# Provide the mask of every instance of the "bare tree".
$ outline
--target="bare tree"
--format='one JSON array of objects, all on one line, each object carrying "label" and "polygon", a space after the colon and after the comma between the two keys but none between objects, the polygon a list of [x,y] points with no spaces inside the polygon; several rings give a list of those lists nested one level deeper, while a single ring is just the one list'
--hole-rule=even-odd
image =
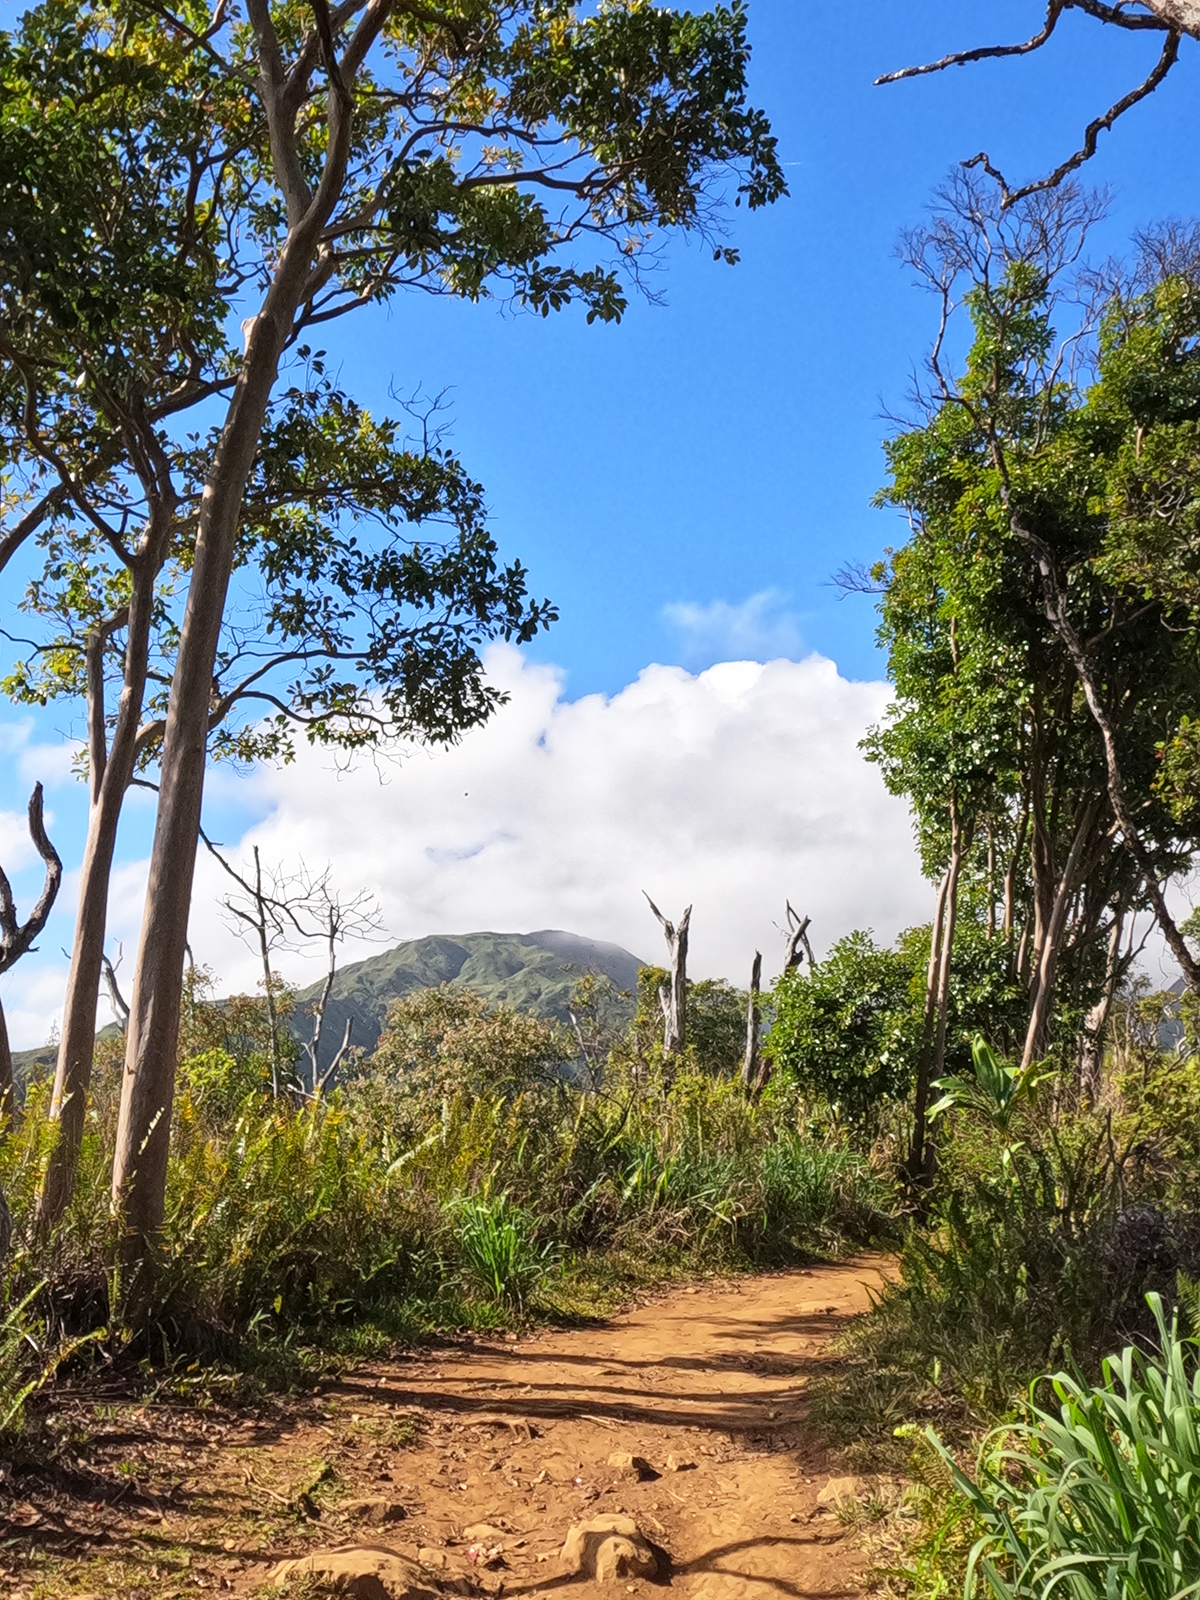
[{"label": "bare tree", "polygon": [[1031,38],[1011,44],[987,45],[956,52],[924,64],[907,67],[881,76],[875,84],[884,85],[990,59],[1029,55],[1048,43],[1066,11],[1079,11],[1102,23],[1128,31],[1159,33],[1163,42],[1158,58],[1146,77],[1087,125],[1080,146],[1046,176],[1012,188],[984,150],[962,164],[982,168],[998,183],[1005,209],[1028,196],[1055,187],[1095,155],[1099,134],[1111,130],[1116,121],[1157,89],[1177,62],[1181,40],[1184,35],[1200,40],[1200,0],[1101,0],[1049,0],[1042,27]]},{"label": "bare tree", "polygon": [[[39,781],[35,786],[28,805],[28,823],[31,839],[46,868],[42,892],[29,917],[23,924],[18,922],[14,898],[8,877],[0,866],[0,974],[8,971],[19,959],[33,948],[33,942],[42,931],[52,909],[61,883],[62,863],[47,835],[44,826],[42,785]],[[14,1089],[12,1059],[3,1007],[0,1003],[0,1122],[11,1116],[14,1108]]]},{"label": "bare tree", "polygon": [[102,957],[102,970],[111,1008],[120,1031],[124,1034],[127,1028],[129,1017],[129,1007],[120,990],[116,972],[121,963],[124,949],[119,943],[117,958],[115,964],[105,953]]},{"label": "bare tree", "polygon": [[788,901],[786,905],[786,920],[785,929],[786,945],[783,972],[786,973],[798,967],[806,955],[809,962],[810,968],[816,963],[808,937],[807,931],[811,923],[811,918],[806,915],[802,919]]},{"label": "bare tree", "polygon": [[751,977],[747,1000],[746,1044],[742,1072],[743,1086],[747,1093],[753,1095],[759,1090],[762,1067],[759,1035],[760,1019],[760,994],[762,963],[761,952],[756,951],[753,959]]},{"label": "bare tree", "polygon": [[263,969],[263,984],[268,1023],[273,1096],[278,1096],[284,1081],[277,997],[280,982],[272,963],[277,950],[295,950],[319,940],[327,954],[326,976],[319,999],[313,1004],[311,1034],[301,1047],[309,1062],[303,1091],[314,1096],[323,1091],[343,1063],[350,1046],[351,1019],[347,1020],[343,1039],[327,1068],[321,1070],[320,1055],[325,1015],[336,974],[338,948],[347,938],[364,939],[380,936],[383,930],[376,897],[364,890],[347,899],[332,887],[330,866],[314,876],[304,865],[289,873],[278,867],[264,870],[257,845],[253,849],[253,873],[236,871],[203,832],[203,843],[241,890],[221,899],[236,931],[257,949]]},{"label": "bare tree", "polygon": [[320,938],[325,948],[327,960],[326,975],[319,998],[311,1008],[312,1024],[310,1038],[302,1045],[309,1062],[309,1093],[314,1096],[320,1094],[340,1069],[350,1048],[352,1017],[347,1017],[342,1040],[326,1069],[320,1067],[320,1054],[325,1014],[332,991],[337,968],[338,946],[348,938],[363,939],[379,937],[384,933],[378,904],[373,895],[364,890],[346,900],[330,888],[328,870],[309,889],[306,911],[297,913],[297,925],[307,917],[308,938]]},{"label": "bare tree", "polygon": [[687,907],[677,926],[666,918],[644,890],[643,891],[652,911],[662,926],[668,947],[670,984],[660,988],[659,996],[664,1018],[664,1055],[668,1057],[682,1052],[686,1044],[686,971],[689,925],[692,906]]}]

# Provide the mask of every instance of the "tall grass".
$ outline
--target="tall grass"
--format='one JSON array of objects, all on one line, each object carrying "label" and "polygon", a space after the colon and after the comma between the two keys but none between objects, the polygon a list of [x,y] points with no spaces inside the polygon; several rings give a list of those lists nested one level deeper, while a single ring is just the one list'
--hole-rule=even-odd
[{"label": "tall grass", "polygon": [[555,1262],[556,1250],[552,1242],[538,1243],[534,1236],[534,1223],[530,1215],[503,1195],[492,1198],[481,1197],[464,1200],[459,1208],[455,1237],[470,1277],[492,1301],[523,1309],[539,1283],[547,1276]]}]

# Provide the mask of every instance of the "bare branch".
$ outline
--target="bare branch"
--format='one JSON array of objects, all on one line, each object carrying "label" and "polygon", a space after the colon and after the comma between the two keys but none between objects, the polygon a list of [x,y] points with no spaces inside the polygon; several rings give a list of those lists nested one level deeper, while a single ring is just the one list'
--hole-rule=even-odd
[{"label": "bare branch", "polygon": [[11,886],[4,870],[0,866],[0,973],[9,970],[32,946],[34,940],[44,928],[60,887],[62,875],[62,863],[45,830],[43,812],[43,787],[39,781],[35,786],[28,805],[28,824],[31,838],[46,867],[43,890],[28,919],[24,924],[18,924]]},{"label": "bare branch", "polygon": [[1081,147],[1044,178],[1011,190],[1001,172],[991,164],[985,151],[962,163],[967,168],[980,166],[1000,185],[1004,209],[1033,194],[1053,188],[1095,155],[1099,133],[1110,130],[1119,117],[1148,96],[1161,84],[1177,60],[1181,34],[1172,30],[1167,36],[1158,61],[1143,82],[1120,99],[1104,114],[1088,124]]},{"label": "bare branch", "polygon": [[1028,40],[1015,44],[983,47],[952,53],[933,62],[909,67],[883,75],[873,81],[876,87],[987,59],[1025,55],[1042,47],[1051,36],[1066,6],[1066,0],[1050,0],[1043,28]]}]

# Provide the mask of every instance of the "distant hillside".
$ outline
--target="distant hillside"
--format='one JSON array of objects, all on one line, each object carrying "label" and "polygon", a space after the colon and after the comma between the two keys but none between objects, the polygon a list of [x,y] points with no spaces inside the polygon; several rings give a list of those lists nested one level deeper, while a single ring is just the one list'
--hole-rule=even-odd
[{"label": "distant hillside", "polygon": [[[326,1014],[322,1054],[327,1062],[342,1040],[347,1017],[353,1017],[352,1043],[370,1051],[378,1040],[390,1002],[422,989],[452,984],[472,989],[492,1004],[505,1004],[550,1019],[567,1023],[571,989],[588,971],[607,975],[621,992],[635,993],[638,969],[643,963],[618,945],[589,940],[557,929],[525,934],[478,932],[455,936],[432,936],[410,941],[345,968],[337,974]],[[614,1002],[613,1022],[625,1023],[633,1014],[633,1000]],[[320,983],[300,992],[298,1013],[302,1018],[306,1004],[320,997]]]}]

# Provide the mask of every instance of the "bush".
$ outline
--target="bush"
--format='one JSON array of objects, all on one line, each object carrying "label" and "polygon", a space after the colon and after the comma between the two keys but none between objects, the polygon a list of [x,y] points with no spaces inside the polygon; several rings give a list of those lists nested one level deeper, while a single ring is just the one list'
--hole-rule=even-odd
[{"label": "bush", "polygon": [[921,1019],[913,1001],[913,981],[918,968],[911,953],[877,947],[868,933],[856,932],[835,943],[826,959],[809,968],[795,969],[781,978],[774,995],[775,1017],[765,1044],[777,1073],[786,1076],[804,1092],[822,1098],[851,1122],[867,1122],[885,1100],[905,1094],[911,1078]]},{"label": "bush", "polygon": [[174,1106],[166,1208],[148,1300],[143,1283],[134,1319],[118,1274],[107,1188],[121,1066],[119,1042],[100,1047],[76,1195],[50,1240],[39,1239],[31,1223],[48,1143],[48,1083],[31,1084],[27,1112],[0,1140],[0,1184],[11,1200],[16,1232],[6,1281],[10,1304],[32,1292],[30,1306],[60,1341],[107,1327],[105,1353],[185,1367],[197,1358],[289,1372],[304,1348],[471,1323],[527,1313],[597,1256],[637,1274],[798,1260],[868,1242],[890,1225],[890,1183],[843,1137],[814,1139],[803,1100],[784,1084],[751,1104],[735,1082],[682,1061],[668,1087],[629,1056],[608,1066],[600,1089],[577,1088],[557,1071],[558,1031],[535,1018],[490,1012],[463,991],[436,991],[397,1008],[376,1060],[331,1094],[309,1101],[271,1098],[254,1006],[247,1000],[225,1032],[196,996]]},{"label": "bush", "polygon": [[523,1309],[533,1291],[554,1265],[556,1254],[553,1244],[536,1244],[532,1217],[502,1194],[494,1199],[467,1199],[458,1208],[456,1238],[466,1266],[475,1283],[493,1301]]},{"label": "bush", "polygon": [[1180,1338],[1176,1324],[1167,1325],[1159,1297],[1150,1297],[1161,1341],[1161,1355],[1150,1357],[1134,1346],[1103,1362],[1100,1381],[1093,1385],[1062,1371],[1049,1380],[1058,1407],[1054,1411],[1030,1402],[1025,1419],[988,1434],[972,1477],[964,1473],[940,1445],[955,1484],[982,1530],[967,1559],[966,1596],[983,1586],[1000,1600],[1055,1593],[1077,1600],[1175,1600],[1200,1590],[1200,1381],[1193,1344]]}]

